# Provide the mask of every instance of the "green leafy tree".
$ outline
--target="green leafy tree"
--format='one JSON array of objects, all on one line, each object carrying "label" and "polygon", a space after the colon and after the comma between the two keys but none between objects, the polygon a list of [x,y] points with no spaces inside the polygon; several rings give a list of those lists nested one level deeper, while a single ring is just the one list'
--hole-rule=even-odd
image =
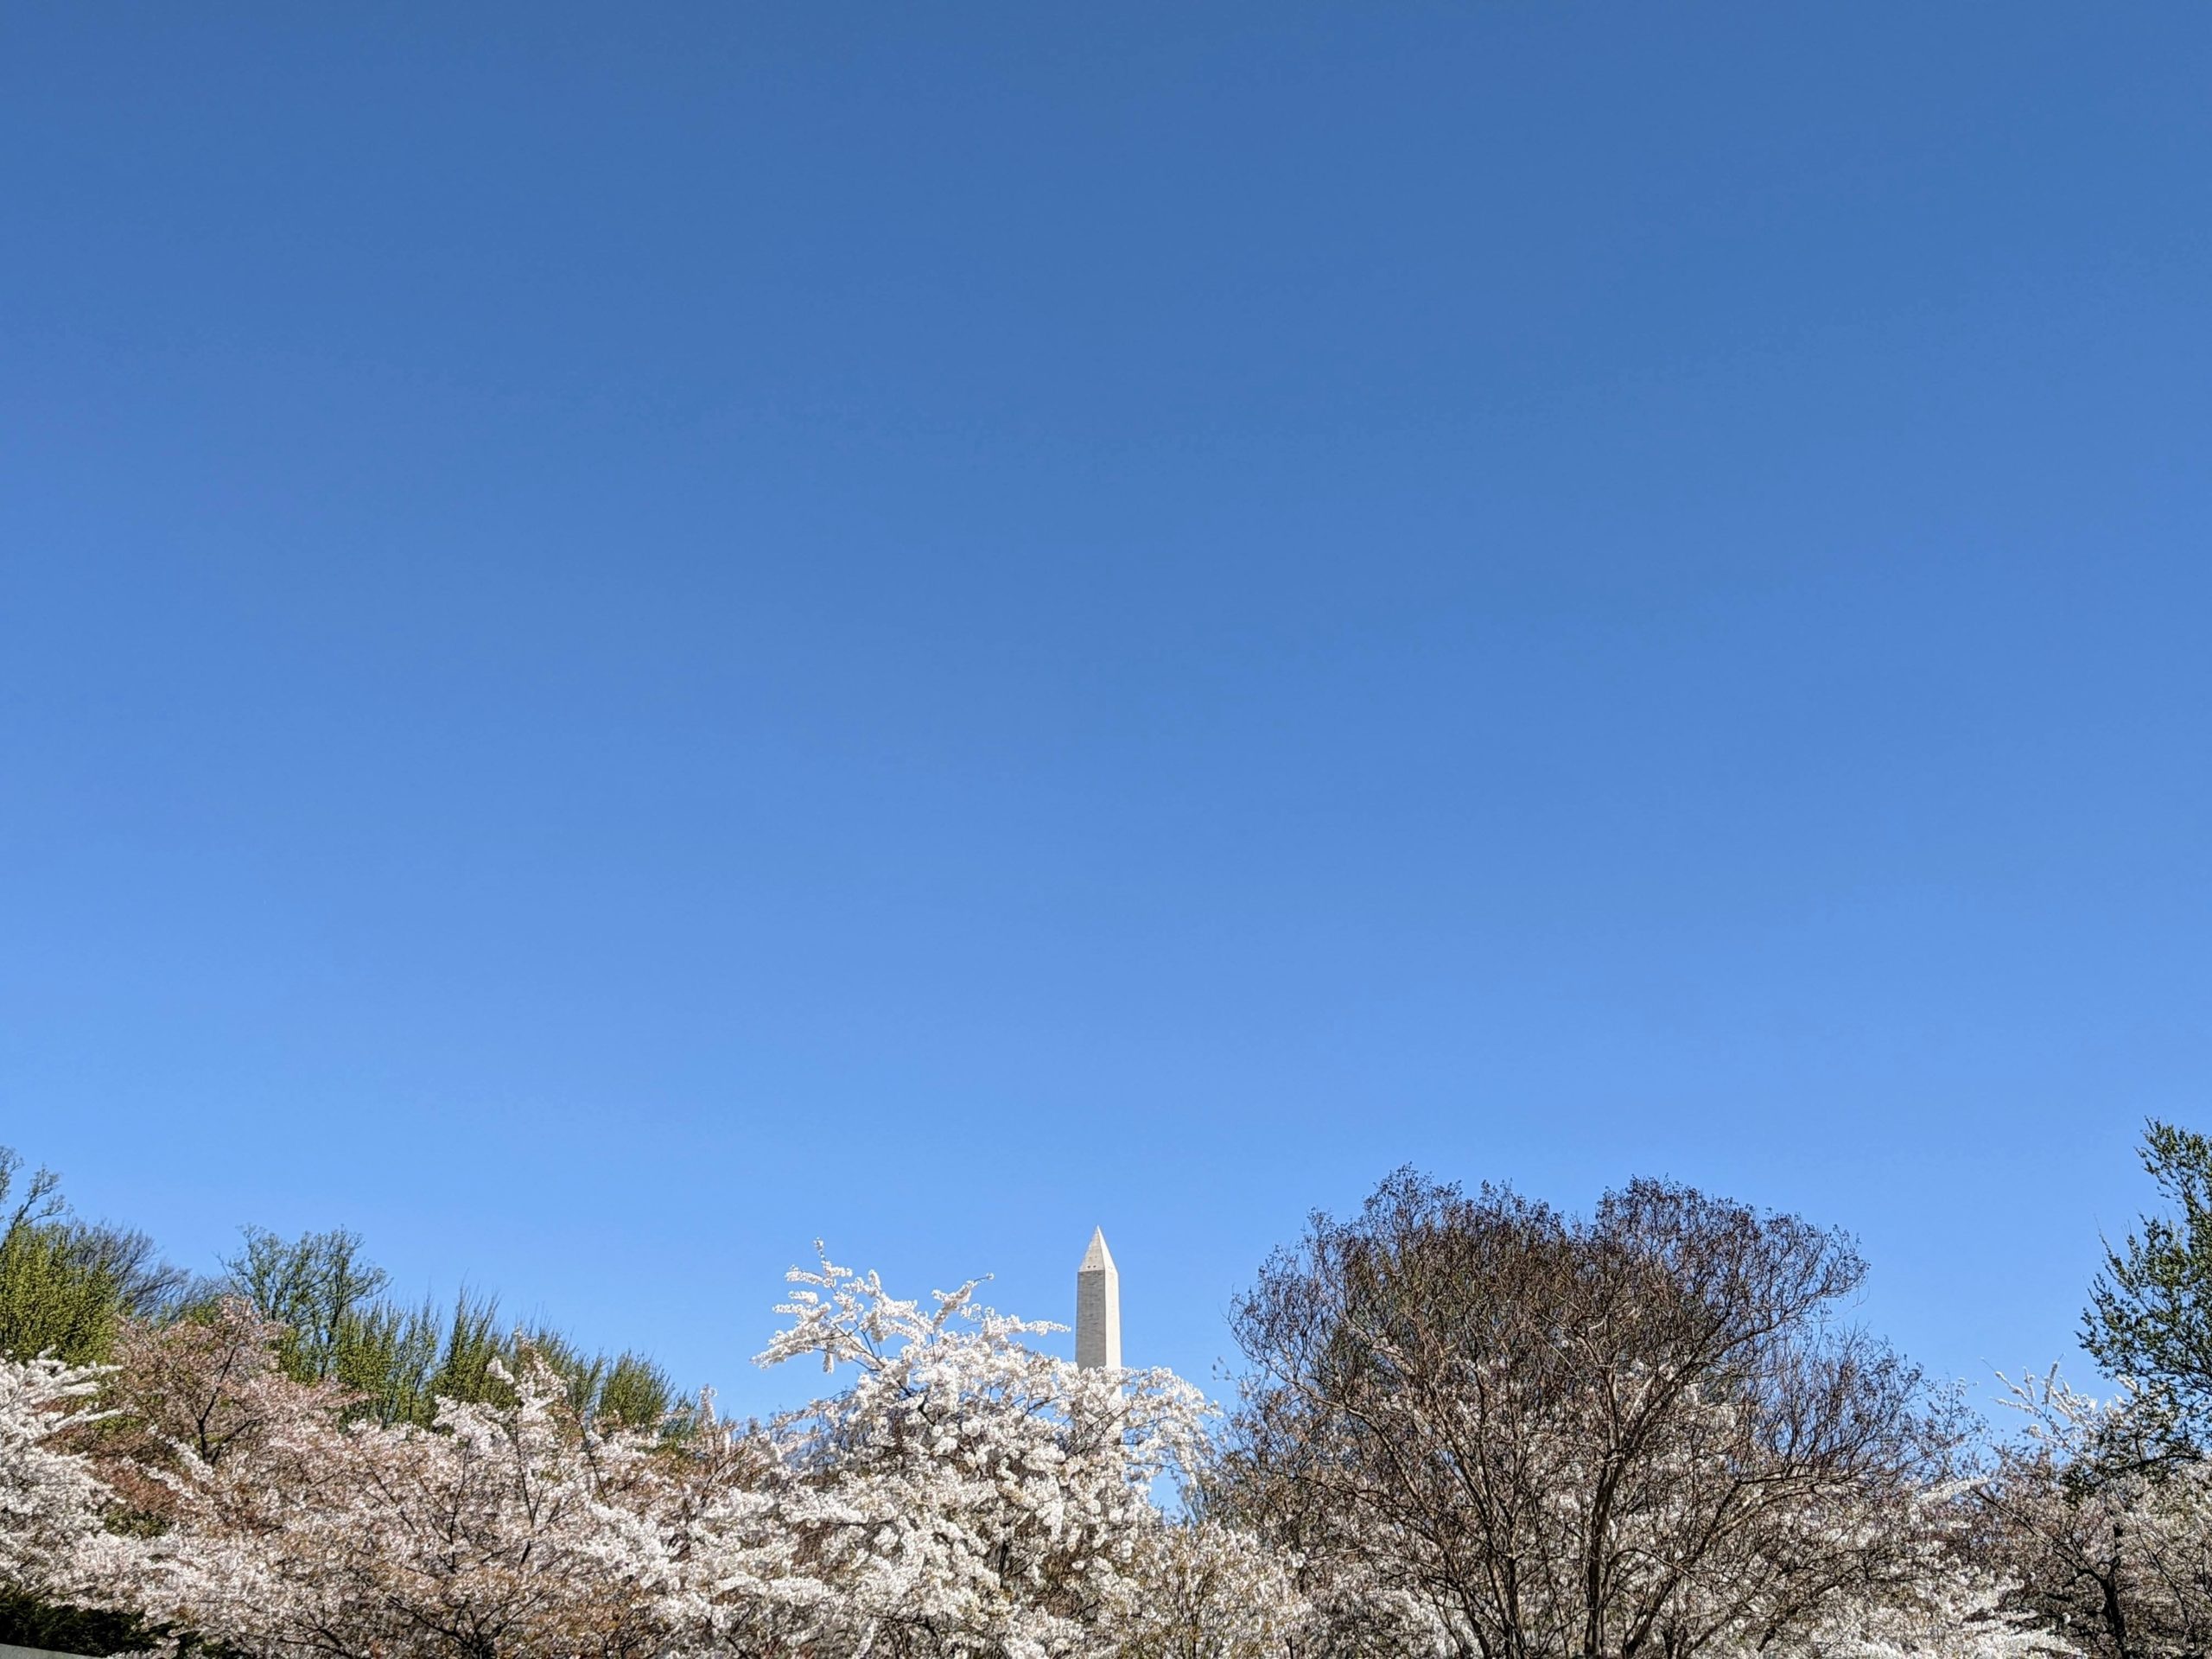
[{"label": "green leafy tree", "polygon": [[225,1262],[232,1286],[264,1318],[283,1324],[289,1331],[278,1356],[285,1371],[301,1382],[316,1382],[334,1376],[355,1328],[388,1283],[388,1274],[363,1258],[359,1235],[340,1229],[305,1234],[289,1242],[264,1229],[250,1226],[245,1230],[245,1249]]},{"label": "green leafy tree", "polygon": [[63,1229],[29,1224],[17,1221],[0,1238],[0,1348],[12,1357],[27,1358],[46,1351],[73,1364],[100,1361],[111,1352],[121,1310],[112,1286],[99,1272],[86,1272],[73,1256]]},{"label": "green leafy tree", "polygon": [[248,1228],[242,1249],[226,1262],[228,1289],[246,1298],[259,1315],[289,1328],[277,1355],[285,1374],[308,1384],[334,1379],[356,1400],[348,1414],[383,1424],[431,1425],[439,1399],[510,1407],[514,1395],[500,1373],[519,1371],[525,1351],[549,1365],[567,1383],[573,1408],[582,1416],[616,1419],[627,1427],[652,1428],[669,1418],[675,1395],[666,1374],[635,1351],[612,1357],[587,1351],[550,1325],[504,1326],[496,1299],[463,1289],[443,1319],[429,1304],[407,1308],[383,1298],[389,1275],[365,1258],[359,1235],[340,1228],[287,1240],[264,1229]]},{"label": "green leafy tree", "polygon": [[664,1371],[639,1355],[626,1351],[610,1366],[599,1389],[594,1410],[598,1417],[616,1419],[625,1427],[648,1429],[668,1421],[676,1403],[671,1381]]},{"label": "green leafy tree", "polygon": [[2153,1119],[2148,1123],[2140,1151],[2141,1160],[2170,1207],[2170,1213],[2147,1215],[2120,1246],[2107,1243],[2105,1267],[2094,1283],[2080,1338],[2084,1348],[2109,1375],[2131,1379],[2165,1398],[2186,1437],[2201,1445],[2212,1429],[2212,1140],[2199,1133]]},{"label": "green leafy tree", "polygon": [[0,1352],[22,1359],[47,1351],[72,1364],[105,1360],[122,1318],[156,1318],[186,1293],[189,1275],[160,1261],[144,1234],[75,1219],[60,1196],[57,1175],[44,1167],[22,1179],[22,1159],[12,1149],[0,1147]]}]

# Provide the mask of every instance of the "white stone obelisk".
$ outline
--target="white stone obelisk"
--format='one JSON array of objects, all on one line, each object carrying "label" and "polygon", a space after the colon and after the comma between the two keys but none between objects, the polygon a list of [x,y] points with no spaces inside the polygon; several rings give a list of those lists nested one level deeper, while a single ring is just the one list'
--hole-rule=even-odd
[{"label": "white stone obelisk", "polygon": [[1077,1364],[1083,1369],[1121,1369],[1122,1355],[1118,1272],[1100,1228],[1094,1234],[1078,1269],[1077,1302]]}]

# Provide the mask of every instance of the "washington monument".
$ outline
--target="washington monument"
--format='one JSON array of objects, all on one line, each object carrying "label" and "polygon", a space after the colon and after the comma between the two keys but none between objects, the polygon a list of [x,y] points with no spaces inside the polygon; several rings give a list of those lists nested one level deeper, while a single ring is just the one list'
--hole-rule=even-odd
[{"label": "washington monument", "polygon": [[1096,1229],[1078,1268],[1077,1306],[1077,1364],[1083,1369],[1121,1369],[1122,1353],[1118,1273],[1101,1230]]}]

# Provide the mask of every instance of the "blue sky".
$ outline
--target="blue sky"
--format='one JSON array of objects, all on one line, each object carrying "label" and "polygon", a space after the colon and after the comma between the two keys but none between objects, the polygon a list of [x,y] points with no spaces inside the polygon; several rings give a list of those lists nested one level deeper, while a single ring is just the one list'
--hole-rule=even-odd
[{"label": "blue sky", "polygon": [[2212,16],[2197,5],[1024,6],[18,7],[0,32],[0,1138],[201,1266],[245,1224],[358,1227],[407,1292],[474,1283],[758,1408],[812,1382],[751,1372],[784,1269],[815,1239],[917,1291],[994,1270],[1002,1306],[1063,1317],[1094,1224],[1122,1261],[1129,1357],[1211,1377],[1229,1300],[1268,1248],[1401,1162],[1580,1205],[1633,1173],[1665,1174],[1853,1229],[1875,1266],[1861,1315],[1947,1376],[2065,1357],[2098,1246],[2149,1198],[2130,1146],[2145,1114],[2201,1122],[2212,1068],[2207,613],[2212,603]]}]

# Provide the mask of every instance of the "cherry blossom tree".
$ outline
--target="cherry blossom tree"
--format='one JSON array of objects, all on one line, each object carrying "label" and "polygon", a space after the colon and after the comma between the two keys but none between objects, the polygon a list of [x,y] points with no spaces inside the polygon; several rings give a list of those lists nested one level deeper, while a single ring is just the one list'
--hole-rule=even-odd
[{"label": "cherry blossom tree", "polygon": [[653,1437],[639,1432],[595,1433],[575,1416],[565,1380],[542,1364],[508,1377],[508,1403],[443,1403],[433,1428],[344,1422],[342,1393],[283,1377],[272,1344],[251,1343],[252,1315],[232,1310],[222,1330],[162,1333],[137,1357],[158,1455],[147,1467],[168,1496],[167,1529],[146,1546],[145,1591],[150,1611],[205,1638],[268,1659],[313,1655],[343,1659],[496,1659],[505,1654],[628,1659],[664,1649],[660,1615],[678,1556],[655,1520],[672,1512]]},{"label": "cherry blossom tree", "polygon": [[1120,1624],[1116,1652],[1127,1659],[1257,1659],[1260,1655],[1287,1655],[1313,1624],[1311,1612],[1280,1560],[1249,1533],[1213,1520],[1145,1527],[1129,1576],[1137,1589]]},{"label": "cherry blossom tree", "polygon": [[12,1591],[44,1597],[101,1599],[101,1587],[123,1575],[130,1545],[106,1533],[103,1519],[112,1497],[79,1443],[109,1414],[94,1404],[107,1368],[65,1365],[48,1356],[22,1361],[0,1359],[0,1585]]},{"label": "cherry blossom tree", "polygon": [[1916,1499],[1949,1478],[1967,1429],[1958,1406],[1879,1343],[1834,1315],[1859,1284],[1865,1266],[1844,1236],[1662,1182],[1635,1182],[1580,1220],[1498,1188],[1469,1194],[1405,1170],[1389,1177],[1356,1217],[1317,1217],[1300,1247],[1276,1254],[1235,1313],[1236,1333],[1251,1364],[1229,1453],[1215,1479],[1222,1507],[1296,1558],[1338,1649],[1590,1659],[1777,1650],[1889,1595],[1909,1603],[1925,1569]]},{"label": "cherry blossom tree", "polygon": [[2026,1433],[2004,1453],[1985,1491],[1995,1563],[2018,1586],[2012,1599],[2088,1654],[2110,1659],[2183,1659],[2212,1650],[2212,1465],[2175,1429],[2171,1402],[2159,1390],[2130,1387],[2103,1401],[2071,1389],[2054,1370],[2012,1386],[2009,1403],[2024,1414]]},{"label": "cherry blossom tree", "polygon": [[931,1307],[890,1296],[875,1274],[860,1274],[826,1261],[791,1275],[800,1287],[780,1310],[792,1321],[760,1356],[763,1364],[818,1357],[825,1370],[854,1366],[852,1385],[770,1426],[776,1461],[767,1483],[733,1496],[704,1519],[712,1544],[700,1559],[709,1625],[703,1645],[749,1651],[788,1650],[902,1659],[986,1653],[1020,1659],[1121,1652],[1228,1659],[1278,1649],[1300,1606],[1279,1565],[1220,1526],[1173,1522],[1151,1499],[1154,1482],[1187,1480],[1205,1452],[1205,1402],[1196,1389],[1166,1370],[1084,1370],[1028,1345],[1027,1338],[1064,1328],[1003,1315],[977,1304],[975,1282],[935,1295]]},{"label": "cherry blossom tree", "polygon": [[1883,1523],[1891,1535],[1910,1538],[1902,1557],[1879,1582],[1849,1587],[1828,1599],[1813,1624],[1759,1650],[1764,1659],[2081,1659],[2080,1651],[2021,1604],[2018,1584],[2005,1577],[1974,1546],[1974,1489],[1963,1482],[1921,1495],[1909,1505],[1906,1516],[1886,1517]]}]

